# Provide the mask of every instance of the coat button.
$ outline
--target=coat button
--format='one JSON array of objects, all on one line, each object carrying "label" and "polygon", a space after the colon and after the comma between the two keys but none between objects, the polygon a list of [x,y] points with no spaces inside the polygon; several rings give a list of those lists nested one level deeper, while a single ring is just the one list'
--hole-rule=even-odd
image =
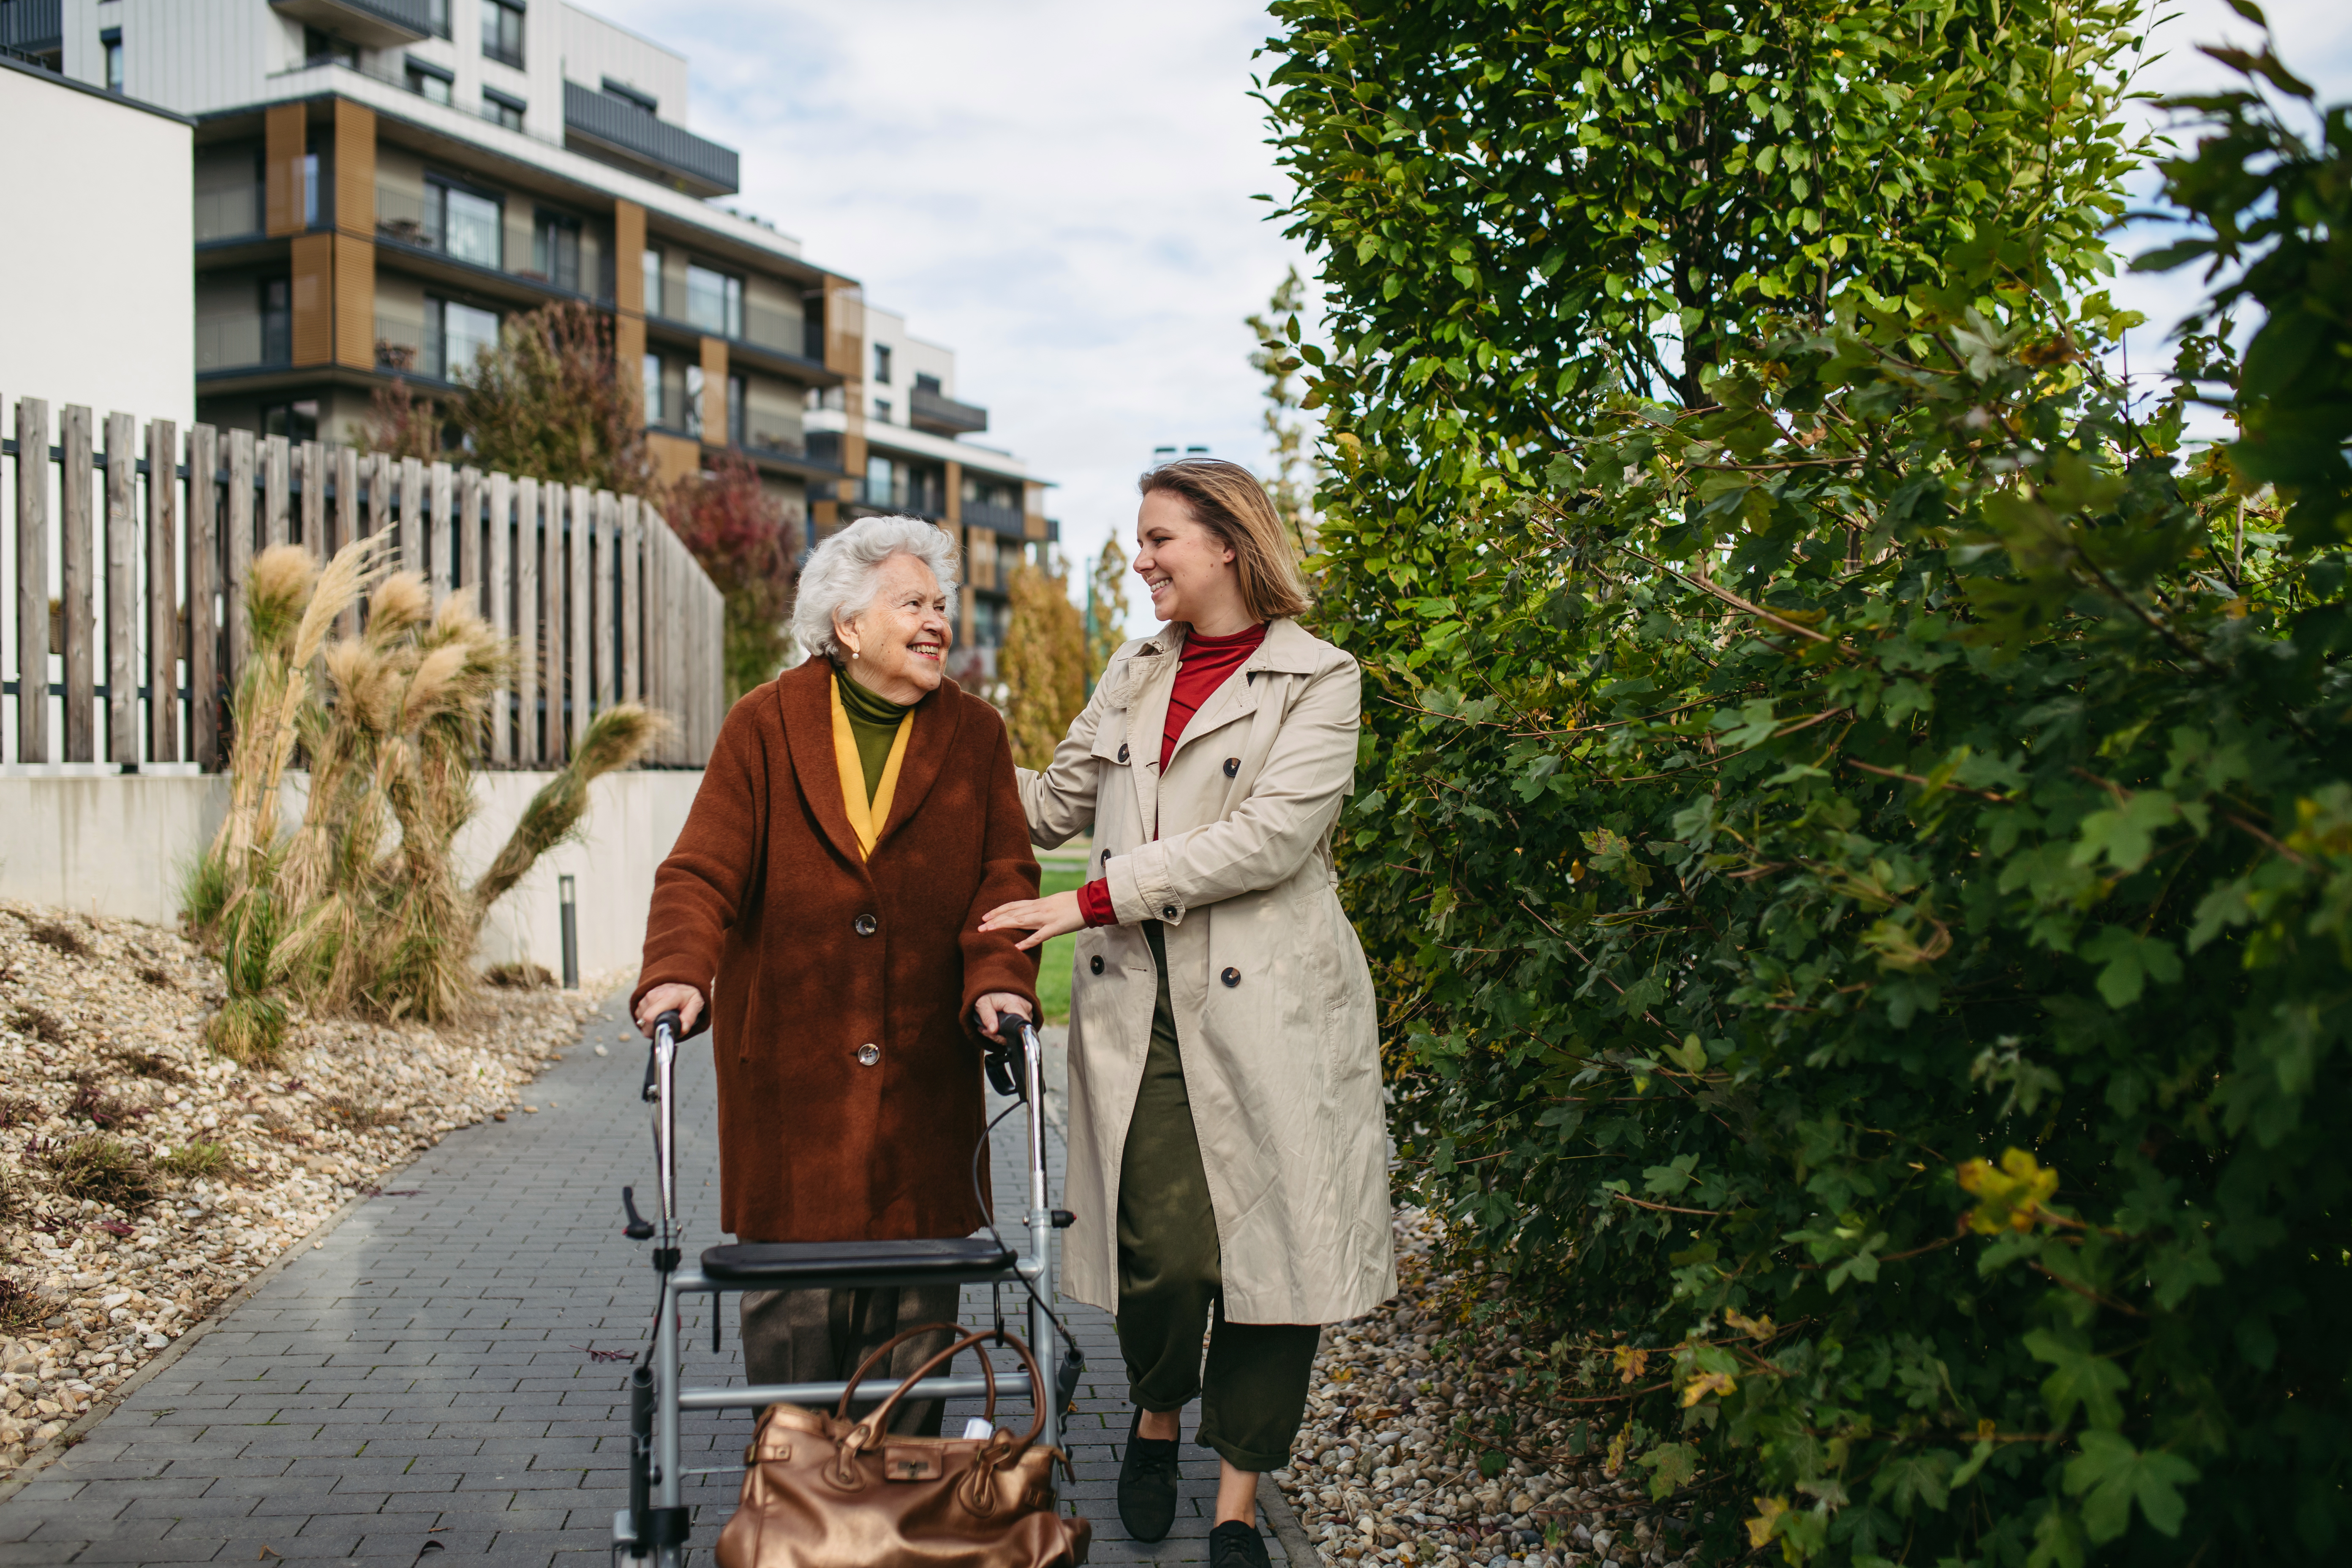
[{"label": "coat button", "polygon": [[854,922],[854,929],[860,937],[871,937],[878,929],[878,920],[871,913],[864,913],[856,917]]},{"label": "coat button", "polygon": [[1129,749],[1127,743],[1122,743],[1117,755],[1117,761],[1123,764],[1129,762]]},{"label": "coat button", "polygon": [[1091,957],[1089,961],[1090,972],[1097,975],[1102,974],[1104,968],[1104,961],[1101,955],[1097,954]]},{"label": "coat button", "polygon": [[1240,764],[1239,757],[1229,757],[1224,762],[1223,765],[1224,775],[1230,779],[1237,776]]},{"label": "coat button", "polygon": [[1161,913],[1162,919],[1171,921],[1177,918],[1179,911],[1176,906],[1163,906]]},{"label": "coat button", "polygon": [[877,1064],[881,1054],[877,1046],[870,1043],[860,1046],[856,1053],[856,1058],[861,1066],[871,1067]]},{"label": "coat button", "polygon": [[1100,851],[1100,861],[1106,865],[1111,858],[1113,852],[1107,847]]},{"label": "coat button", "polygon": [[1223,984],[1229,988],[1237,987],[1241,982],[1241,973],[1237,968],[1228,967],[1222,972],[1221,978]]}]

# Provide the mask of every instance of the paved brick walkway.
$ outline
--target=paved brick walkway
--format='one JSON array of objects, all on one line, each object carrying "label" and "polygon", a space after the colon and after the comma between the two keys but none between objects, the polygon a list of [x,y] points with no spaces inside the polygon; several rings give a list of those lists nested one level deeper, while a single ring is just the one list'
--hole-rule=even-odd
[{"label": "paved brick walkway", "polygon": [[[637,1093],[645,1056],[614,1000],[527,1098],[541,1110],[455,1133],[394,1176],[314,1250],[310,1247],[0,1509],[0,1568],[21,1563],[254,1563],[268,1560],[445,1561],[546,1568],[562,1553],[606,1553],[614,1511],[625,1505],[625,1367],[591,1351],[637,1352],[649,1327],[651,1275],[642,1247],[621,1237],[620,1185],[652,1190],[650,1137]],[[1067,1494],[1095,1525],[1097,1563],[1203,1560],[1215,1459],[1187,1444],[1181,1518],[1170,1540],[1147,1547],[1122,1539],[1111,1496],[1127,1420],[1123,1372],[1108,1315],[1076,1306],[1065,1312],[1089,1363],[1067,1431],[1079,1479]],[[689,1416],[686,1465],[715,1471],[691,1479],[695,1548],[707,1551],[734,1503],[749,1415]],[[716,1242],[716,1171],[708,1062],[689,1049],[681,1118],[681,1209],[690,1216],[689,1249]],[[1018,1114],[1001,1127],[993,1155],[1001,1226],[1018,1246],[1024,1138]],[[690,1304],[686,1325],[691,1379],[735,1379],[739,1352],[730,1301],[720,1354],[711,1354],[709,1319]],[[987,1291],[968,1291],[966,1322],[986,1321]],[[1054,1139],[1054,1192],[1059,1195],[1059,1137]]]}]

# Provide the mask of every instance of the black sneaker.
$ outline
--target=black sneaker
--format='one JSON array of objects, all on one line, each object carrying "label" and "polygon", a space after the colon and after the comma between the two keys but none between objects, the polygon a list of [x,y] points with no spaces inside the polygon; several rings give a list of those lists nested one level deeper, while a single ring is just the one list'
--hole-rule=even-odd
[{"label": "black sneaker", "polygon": [[1119,1518],[1131,1540],[1155,1543],[1167,1536],[1175,1518],[1179,1466],[1179,1440],[1145,1439],[1138,1436],[1141,1412],[1139,1406],[1131,1417],[1130,1429],[1122,1459],[1117,1492]]},{"label": "black sneaker", "polygon": [[1268,1552],[1259,1533],[1253,1524],[1238,1521],[1228,1521],[1215,1526],[1210,1534],[1211,1568],[1270,1568]]}]

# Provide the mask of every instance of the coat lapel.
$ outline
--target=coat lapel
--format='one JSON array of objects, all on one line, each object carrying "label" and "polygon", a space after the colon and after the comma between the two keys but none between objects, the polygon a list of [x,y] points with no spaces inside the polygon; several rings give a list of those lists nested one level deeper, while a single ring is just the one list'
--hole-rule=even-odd
[{"label": "coat lapel", "polygon": [[1160,749],[1175,675],[1180,665],[1183,637],[1180,627],[1172,624],[1165,626],[1130,658],[1136,680],[1129,704],[1126,742],[1129,749],[1129,772],[1136,787],[1140,822],[1147,835],[1156,835]]},{"label": "coat lapel", "polygon": [[[865,858],[844,807],[839,767],[835,752],[830,694],[831,665],[823,656],[815,656],[800,667],[779,677],[774,687],[800,793],[837,854],[849,866],[863,871]],[[907,787],[902,771],[901,799]]]},{"label": "coat lapel", "polygon": [[887,820],[880,826],[876,843],[877,852],[920,805],[943,772],[945,761],[954,744],[962,706],[954,700],[961,689],[950,679],[943,679],[940,688],[925,697],[913,710],[913,725]]}]

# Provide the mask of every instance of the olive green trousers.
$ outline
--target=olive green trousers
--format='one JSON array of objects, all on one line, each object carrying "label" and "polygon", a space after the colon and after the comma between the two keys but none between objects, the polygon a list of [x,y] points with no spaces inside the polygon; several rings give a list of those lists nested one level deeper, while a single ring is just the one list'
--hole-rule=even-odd
[{"label": "olive green trousers", "polygon": [[1142,926],[1159,970],[1158,998],[1143,1077],[1122,1154],[1117,1226],[1119,1279],[1117,1328],[1135,1405],[1153,1413],[1177,1412],[1197,1395],[1203,1405],[1197,1441],[1244,1471],[1263,1472],[1286,1466],[1305,1406],[1319,1332],[1318,1324],[1234,1324],[1223,1316],[1218,1235],[1173,1020],[1163,934],[1158,921]]}]

